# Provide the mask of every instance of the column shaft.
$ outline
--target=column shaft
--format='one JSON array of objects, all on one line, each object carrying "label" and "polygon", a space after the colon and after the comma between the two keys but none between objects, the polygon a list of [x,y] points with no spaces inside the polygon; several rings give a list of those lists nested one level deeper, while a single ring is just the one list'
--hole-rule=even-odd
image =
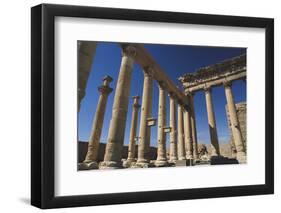
[{"label": "column shaft", "polygon": [[170,96],[170,125],[171,129],[170,136],[170,159],[168,159],[172,162],[174,162],[178,159],[177,154],[177,138],[176,115],[176,102],[175,98],[171,95]]},{"label": "column shaft", "polygon": [[179,103],[178,105],[178,135],[177,133],[178,139],[178,159],[180,160],[184,160],[186,159],[185,154],[185,148],[184,137],[184,133],[183,116],[183,110],[181,105]]},{"label": "column shaft", "polygon": [[218,140],[217,131],[215,117],[213,108],[212,97],[211,88],[206,88],[205,91],[206,104],[207,108],[208,120],[210,136],[212,149],[211,155],[214,156],[216,156],[220,155],[220,152]]},{"label": "column shaft", "polygon": [[166,95],[163,86],[159,85],[159,97],[158,116],[158,131],[157,140],[158,144],[157,153],[157,159],[155,163],[156,166],[163,166],[167,165],[166,148],[166,135],[164,131],[164,129],[166,125]]},{"label": "column shaft", "polygon": [[193,146],[192,137],[191,128],[190,111],[190,106],[188,110],[184,110],[184,133],[185,143],[186,159],[193,159]]},{"label": "column shaft", "polygon": [[148,127],[147,123],[147,119],[151,116],[152,104],[153,83],[153,81],[152,76],[148,73],[144,71],[143,93],[142,96],[141,117],[140,122],[139,139],[138,154],[138,158],[137,162],[140,164],[146,164],[150,162],[149,152],[150,146],[150,127]]},{"label": "column shaft", "polygon": [[196,121],[195,116],[194,99],[194,95],[192,94],[190,94],[190,103],[191,115],[190,120],[191,118],[191,129],[192,133],[193,147],[193,154],[195,159],[198,159],[198,145],[197,138]]},{"label": "column shaft", "polygon": [[112,78],[108,76],[104,77],[104,81],[108,81],[103,85],[98,88],[98,89],[101,95],[100,95],[95,115],[93,122],[90,138],[89,137],[88,149],[84,162],[86,163],[95,162],[97,161],[101,134],[103,125],[104,117],[106,106],[108,95],[112,90],[113,89],[108,86],[108,83],[112,81]]},{"label": "column shaft", "polygon": [[133,99],[134,99],[132,115],[131,126],[130,132],[130,136],[128,150],[128,157],[127,161],[135,161],[135,144],[136,134],[138,118],[138,111],[140,107],[140,105],[138,103],[139,96],[134,96]]},{"label": "column shaft", "polygon": [[245,149],[241,132],[238,119],[235,105],[231,87],[231,84],[227,82],[225,85],[225,91],[227,103],[228,110],[229,112],[231,128],[235,145],[237,153],[237,160],[242,163],[244,163],[246,160],[246,156]]},{"label": "column shaft", "polygon": [[93,60],[96,51],[96,47],[97,43],[96,42],[88,41],[79,41],[78,44],[78,107],[78,111],[79,113],[81,101],[85,95],[85,91],[87,83],[88,78],[90,73]]},{"label": "column shaft", "polygon": [[131,76],[134,63],[133,58],[135,54],[135,48],[130,46],[123,49],[123,54],[117,83],[116,90],[114,98],[112,114],[112,118],[110,122],[109,130],[106,148],[105,152],[104,161],[101,165],[101,168],[114,168],[119,167],[123,164],[121,164],[122,151],[124,142],[124,138],[126,123],[127,114],[129,98],[131,81]]}]

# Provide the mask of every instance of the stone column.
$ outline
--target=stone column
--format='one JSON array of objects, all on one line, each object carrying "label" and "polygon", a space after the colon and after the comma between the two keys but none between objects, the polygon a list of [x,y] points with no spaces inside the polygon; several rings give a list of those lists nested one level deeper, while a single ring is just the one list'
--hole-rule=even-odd
[{"label": "stone column", "polygon": [[133,103],[132,118],[131,123],[130,136],[128,150],[128,157],[126,163],[129,166],[130,163],[135,161],[135,145],[136,135],[137,127],[138,115],[138,111],[140,107],[139,102],[138,104],[139,96],[134,96],[133,99],[134,100]]},{"label": "stone column", "polygon": [[141,167],[145,166],[145,167],[149,165],[150,160],[149,156],[150,142],[150,128],[148,125],[147,121],[150,116],[151,116],[152,104],[153,82],[153,77],[152,79],[153,71],[153,70],[149,68],[144,68],[144,72],[143,92],[142,97],[141,115],[140,122],[139,139],[138,152],[138,156],[137,165]]},{"label": "stone column", "polygon": [[208,120],[210,136],[212,149],[211,152],[211,156],[219,156],[220,154],[220,152],[218,140],[217,131],[215,117],[213,108],[211,88],[206,86],[205,91],[206,104],[207,108]]},{"label": "stone column", "polygon": [[98,159],[99,146],[100,142],[100,138],[102,131],[103,124],[108,94],[112,92],[113,89],[109,87],[109,83],[113,80],[110,76],[105,76],[103,79],[104,82],[102,86],[98,87],[98,91],[100,92],[100,95],[95,115],[93,122],[91,133],[88,145],[88,150],[84,161],[83,162],[83,167],[87,166],[84,164],[87,164],[88,169],[93,169],[98,168],[97,157]]},{"label": "stone column", "polygon": [[178,140],[178,160],[186,160],[185,151],[184,134],[183,116],[183,109],[181,105],[179,103],[178,105],[178,132],[177,136]]},{"label": "stone column", "polygon": [[170,125],[171,129],[170,136],[170,162],[176,163],[174,162],[178,159],[177,154],[177,137],[176,120],[176,102],[174,94],[169,94],[170,100]]},{"label": "stone column", "polygon": [[113,105],[112,116],[109,127],[108,136],[105,153],[104,160],[100,165],[100,168],[117,168],[122,166],[121,160],[122,156],[122,151],[124,142],[124,138],[126,125],[127,114],[129,99],[131,80],[131,76],[133,68],[134,62],[134,58],[136,55],[136,49],[132,46],[126,46],[122,48],[122,59],[115,93]]},{"label": "stone column", "polygon": [[245,149],[241,132],[237,115],[233,96],[231,86],[231,82],[225,82],[224,84],[226,97],[228,110],[229,112],[231,126],[232,132],[233,137],[237,153],[236,156],[237,160],[241,163],[246,163],[246,156]]},{"label": "stone column", "polygon": [[159,82],[159,97],[158,116],[158,129],[157,140],[158,144],[157,153],[157,158],[155,162],[155,166],[165,166],[168,164],[166,154],[166,138],[165,129],[164,129],[166,125],[166,94],[164,88],[164,84],[161,82]]},{"label": "stone column", "polygon": [[192,137],[193,145],[193,153],[195,161],[197,158],[198,160],[198,145],[197,138],[196,121],[195,116],[194,99],[194,93],[191,93],[189,96],[190,102],[190,106],[191,114],[190,112],[191,126]]},{"label": "stone column", "polygon": [[96,50],[97,42],[87,41],[78,41],[78,104],[77,102],[78,111],[79,113],[81,101],[85,95],[85,91],[87,83],[88,78],[90,73],[93,60]]},{"label": "stone column", "polygon": [[190,116],[191,112],[190,111],[190,107],[187,108],[189,109],[185,109],[184,112],[184,133],[185,143],[186,159],[193,159],[193,145],[191,129],[191,121]]}]

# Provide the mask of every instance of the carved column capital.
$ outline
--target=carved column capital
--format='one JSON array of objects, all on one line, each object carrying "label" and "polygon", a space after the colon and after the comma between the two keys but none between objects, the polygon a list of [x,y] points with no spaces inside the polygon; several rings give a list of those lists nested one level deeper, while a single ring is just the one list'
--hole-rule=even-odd
[{"label": "carved column capital", "polygon": [[135,47],[131,45],[125,45],[127,46],[122,46],[122,56],[129,56],[133,58],[135,58],[137,54],[137,52],[136,47]]},{"label": "carved column capital", "polygon": [[165,83],[162,81],[158,81],[158,85],[160,90],[164,90],[166,87],[166,83]]},{"label": "carved column capital", "polygon": [[107,75],[106,76],[105,75],[103,79],[102,79],[104,83],[103,84],[103,85],[108,86],[111,81],[112,83],[113,79],[111,76]]},{"label": "carved column capital", "polygon": [[185,95],[189,97],[193,97],[194,96],[194,92],[187,90],[185,93]]},{"label": "carved column capital", "polygon": [[204,91],[207,92],[211,92],[212,91],[212,87],[208,85],[205,85],[204,87]]},{"label": "carved column capital", "polygon": [[133,107],[136,108],[140,108],[140,104],[139,106],[138,100],[141,98],[138,96],[134,96],[132,97],[133,99]]},{"label": "carved column capital", "polygon": [[177,98],[176,94],[173,92],[169,92],[168,95],[170,98],[171,99],[176,100]]},{"label": "carved column capital", "polygon": [[108,94],[112,92],[114,90],[108,86],[103,85],[98,87],[98,92],[99,90],[100,94]]},{"label": "carved column capital", "polygon": [[224,87],[231,87],[232,86],[232,82],[227,80],[226,79],[223,83]]},{"label": "carved column capital", "polygon": [[150,77],[154,77],[155,76],[155,72],[154,68],[150,66],[147,66],[143,68],[144,74],[146,76]]}]

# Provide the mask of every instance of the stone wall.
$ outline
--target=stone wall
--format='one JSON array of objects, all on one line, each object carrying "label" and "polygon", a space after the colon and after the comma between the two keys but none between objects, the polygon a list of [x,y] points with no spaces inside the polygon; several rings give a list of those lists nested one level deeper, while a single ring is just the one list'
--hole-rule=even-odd
[{"label": "stone wall", "polygon": [[[238,117],[240,129],[242,134],[243,140],[245,147],[246,153],[247,151],[247,124],[246,119],[247,115],[246,111],[247,107],[246,102],[241,102],[236,104],[236,110]],[[228,110],[226,105],[226,109],[228,125],[230,133],[230,140],[232,152],[234,154],[236,151],[234,143],[231,129],[231,125]]]}]

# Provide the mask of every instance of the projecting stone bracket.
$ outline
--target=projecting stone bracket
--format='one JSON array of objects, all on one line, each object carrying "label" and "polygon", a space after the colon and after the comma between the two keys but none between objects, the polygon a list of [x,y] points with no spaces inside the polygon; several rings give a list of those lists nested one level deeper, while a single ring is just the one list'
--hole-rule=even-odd
[{"label": "projecting stone bracket", "polygon": [[148,118],[147,121],[147,126],[149,127],[156,126],[157,119],[152,117],[150,118]]}]

